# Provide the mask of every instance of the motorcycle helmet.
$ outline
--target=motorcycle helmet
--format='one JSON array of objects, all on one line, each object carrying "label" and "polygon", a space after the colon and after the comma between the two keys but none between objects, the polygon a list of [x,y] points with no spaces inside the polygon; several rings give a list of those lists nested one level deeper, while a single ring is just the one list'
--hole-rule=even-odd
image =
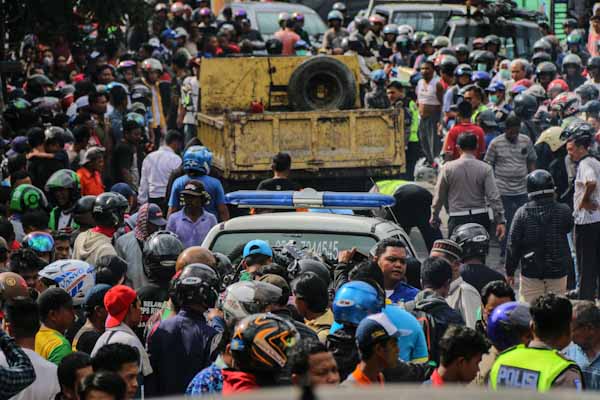
[{"label": "motorcycle helmet", "polygon": [[176,272],[175,267],[178,256],[184,249],[182,242],[178,239],[177,235],[169,231],[163,230],[159,230],[151,235],[144,244],[143,249],[143,263],[144,271],[148,277],[154,280],[162,282],[170,280]]},{"label": "motorcycle helmet", "polygon": [[187,265],[172,283],[170,291],[171,297],[178,307],[184,307],[187,305],[201,305],[207,309],[215,306],[218,298],[219,282],[219,277],[215,270],[208,265],[196,263]]},{"label": "motorcycle helmet", "polygon": [[228,326],[232,326],[237,322],[251,314],[263,312],[267,306],[278,303],[282,295],[282,289],[272,284],[261,281],[253,280],[251,281],[242,281],[231,284],[227,287],[220,303],[220,308],[223,312],[225,320]]},{"label": "motorcycle helmet", "polygon": [[53,191],[62,189],[66,189],[70,190],[69,195],[70,193],[71,203],[74,205],[77,200],[81,197],[81,186],[79,176],[74,171],[67,169],[61,169],[52,174],[46,183],[45,190],[48,194],[52,202],[57,203],[54,198]]},{"label": "motorcycle helmet", "polygon": [[10,198],[10,204],[9,206],[11,211],[21,213],[37,209],[47,209],[48,205],[47,199],[42,191],[33,185],[27,184],[21,184],[12,191]]},{"label": "motorcycle helmet", "polygon": [[99,226],[112,227],[118,227],[122,225],[124,221],[124,214],[129,205],[127,199],[120,194],[112,192],[105,192],[96,197],[92,211],[93,218]]},{"label": "motorcycle helmet", "polygon": [[480,257],[485,258],[489,252],[490,238],[489,234],[485,228],[481,225],[476,223],[468,223],[459,226],[455,229],[451,237],[451,239],[460,245],[463,251],[462,255],[463,260],[474,257]]},{"label": "motorcycle helmet", "polygon": [[503,351],[511,347],[518,345],[521,341],[520,334],[530,328],[531,318],[529,305],[525,303],[513,302],[507,302],[495,308],[488,319],[487,328],[487,335],[491,342],[499,351]]},{"label": "motorcycle helmet", "polygon": [[538,169],[533,171],[527,175],[527,186],[528,198],[531,199],[544,195],[553,194],[555,193],[555,186],[554,181],[552,176],[547,170]]},{"label": "motorcycle helmet", "polygon": [[204,146],[191,146],[185,151],[183,159],[183,166],[184,172],[194,171],[205,175],[209,173],[212,160],[212,153]]},{"label": "motorcycle helmet", "polygon": [[529,119],[537,112],[538,106],[537,101],[535,97],[529,94],[521,93],[515,97],[514,102],[514,111],[517,116],[522,119]]},{"label": "motorcycle helmet", "polygon": [[145,59],[142,63],[142,70],[146,72],[155,71],[161,73],[163,72],[163,68],[162,63],[158,60],[154,58],[147,58],[149,59]]},{"label": "motorcycle helmet", "polygon": [[343,21],[344,18],[342,12],[341,12],[337,10],[333,10],[329,12],[327,16],[327,21],[331,21],[336,20]]},{"label": "motorcycle helmet", "polygon": [[383,308],[385,299],[383,298],[382,293],[378,292],[373,286],[365,282],[359,281],[352,281],[345,284],[338,289],[335,295],[332,307],[335,321],[344,324],[357,325],[368,315],[379,312]]},{"label": "motorcycle helmet", "polygon": [[592,125],[578,118],[569,123],[566,127],[561,134],[560,138],[564,141],[572,141],[576,144],[582,146],[589,146],[596,132]]},{"label": "motorcycle helmet", "polygon": [[293,278],[304,273],[309,272],[314,272],[317,276],[323,280],[326,286],[329,286],[331,279],[331,273],[329,268],[322,262],[318,260],[305,258],[305,259],[296,260],[288,267],[288,271]]},{"label": "motorcycle helmet", "polygon": [[58,287],[66,291],[73,299],[73,304],[77,306],[82,305],[88,292],[95,285],[95,271],[93,266],[83,261],[82,260],[61,260],[53,262],[42,269],[39,273],[40,278],[47,287]]},{"label": "motorcycle helmet", "polygon": [[12,272],[2,272],[0,275],[0,309],[3,309],[4,304],[8,301],[10,301],[16,298],[22,297],[26,298],[29,297],[29,290],[26,282],[22,276],[16,273]]}]

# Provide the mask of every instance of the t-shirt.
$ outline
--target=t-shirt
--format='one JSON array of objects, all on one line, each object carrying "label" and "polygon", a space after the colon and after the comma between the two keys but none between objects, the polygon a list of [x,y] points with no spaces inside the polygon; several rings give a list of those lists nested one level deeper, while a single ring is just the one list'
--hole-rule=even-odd
[{"label": "t-shirt", "polygon": [[282,42],[282,55],[287,56],[291,55],[295,55],[294,47],[297,41],[301,39],[299,35],[292,31],[285,29],[287,30],[281,30],[275,33],[274,36],[277,39]]},{"label": "t-shirt", "polygon": [[[36,377],[35,381],[29,386],[18,394],[10,398],[12,400],[53,400],[60,389],[57,373],[57,365],[46,360],[32,350],[23,347],[22,349],[30,360],[34,368]],[[9,367],[4,354],[0,350],[0,366],[5,367]]]},{"label": "t-shirt", "polygon": [[[137,192],[139,184],[139,170],[137,149],[132,145],[122,141],[115,148],[113,161],[115,182],[124,182],[130,184],[133,190]],[[125,178],[121,171],[126,168],[129,172],[131,177],[131,182]]]},{"label": "t-shirt", "polygon": [[209,212],[218,217],[219,215],[217,206],[225,203],[225,196],[223,187],[218,179],[205,175],[197,176],[192,178],[188,175],[183,175],[175,180],[172,187],[168,207],[174,207],[178,209],[181,207],[180,200],[180,194],[188,181],[193,180],[199,181],[204,185],[205,189],[211,196],[211,202],[204,208]]},{"label": "t-shirt", "polygon": [[457,140],[460,135],[464,133],[471,133],[477,135],[478,149],[477,147],[476,157],[480,160],[485,152],[485,134],[482,128],[470,122],[461,122],[451,128],[446,137],[443,148],[444,153],[451,153],[453,161],[461,156],[457,144]]},{"label": "t-shirt", "polygon": [[600,222],[600,209],[590,211],[580,208],[585,191],[585,182],[594,182],[598,183],[591,196],[591,201],[600,207],[600,162],[591,156],[588,156],[580,161],[577,168],[577,172],[575,181],[574,202],[574,223],[580,225]]},{"label": "t-shirt", "polygon": [[281,191],[297,191],[301,189],[300,185],[293,181],[287,178],[271,178],[261,181],[258,186],[256,190]]},{"label": "t-shirt", "polygon": [[57,331],[42,325],[35,338],[35,350],[40,356],[53,363],[58,365],[63,358],[72,352],[71,345],[65,337]]},{"label": "t-shirt", "polygon": [[485,285],[493,281],[506,281],[502,274],[483,264],[463,264],[460,270],[460,274],[464,281],[472,286],[480,293]]},{"label": "t-shirt", "polygon": [[519,134],[514,142],[509,141],[504,133],[493,140],[489,146],[484,160],[493,167],[497,186],[501,195],[517,195],[527,193],[526,178],[529,172],[527,165],[534,162],[538,159],[532,143],[528,136]]}]

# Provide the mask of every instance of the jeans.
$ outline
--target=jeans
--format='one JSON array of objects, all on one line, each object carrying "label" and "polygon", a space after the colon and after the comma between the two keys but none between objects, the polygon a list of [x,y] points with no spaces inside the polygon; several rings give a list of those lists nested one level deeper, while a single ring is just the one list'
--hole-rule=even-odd
[{"label": "jeans", "polygon": [[506,221],[506,234],[504,238],[500,244],[501,250],[500,257],[504,257],[506,249],[508,233],[509,233],[512,221],[517,210],[523,205],[527,203],[528,199],[527,194],[521,194],[517,195],[501,195]]},{"label": "jeans", "polygon": [[600,222],[582,225],[575,225],[574,236],[577,256],[577,260],[579,276],[579,299],[588,300],[595,300],[599,286],[600,270]]}]

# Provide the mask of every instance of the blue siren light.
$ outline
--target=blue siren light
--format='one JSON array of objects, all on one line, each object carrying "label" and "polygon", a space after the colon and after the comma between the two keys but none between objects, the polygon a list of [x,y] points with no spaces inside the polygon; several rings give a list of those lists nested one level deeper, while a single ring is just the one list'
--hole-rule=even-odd
[{"label": "blue siren light", "polygon": [[284,209],[307,208],[355,209],[374,209],[394,206],[395,200],[393,196],[375,193],[345,192],[318,192],[313,189],[308,188],[301,191],[251,191],[243,190],[226,194],[225,199],[226,203],[245,208],[263,208]]}]

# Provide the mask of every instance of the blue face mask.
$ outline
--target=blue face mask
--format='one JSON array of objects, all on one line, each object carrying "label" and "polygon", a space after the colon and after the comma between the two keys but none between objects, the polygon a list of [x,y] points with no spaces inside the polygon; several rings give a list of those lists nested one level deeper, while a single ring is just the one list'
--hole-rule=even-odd
[{"label": "blue face mask", "polygon": [[499,99],[497,95],[490,95],[489,98],[490,102],[495,103],[493,104],[498,104],[498,101]]},{"label": "blue face mask", "polygon": [[500,77],[504,80],[509,80],[511,78],[510,71],[506,69],[502,69],[504,70],[500,70]]},{"label": "blue face mask", "polygon": [[308,55],[308,51],[306,50],[296,50],[296,52],[295,52],[297,56],[304,56]]},{"label": "blue face mask", "polygon": [[477,64],[477,71],[487,71],[487,64],[482,63],[478,63],[480,64]]}]

